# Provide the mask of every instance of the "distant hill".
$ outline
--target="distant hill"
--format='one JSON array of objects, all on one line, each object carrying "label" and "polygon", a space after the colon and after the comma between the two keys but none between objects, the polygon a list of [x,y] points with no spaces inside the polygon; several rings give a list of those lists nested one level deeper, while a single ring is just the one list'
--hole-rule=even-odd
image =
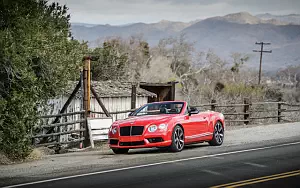
[{"label": "distant hill", "polygon": [[72,25],[72,32],[76,39],[81,40],[89,41],[91,46],[96,46],[100,42],[104,40],[105,38],[113,36],[127,37],[135,35],[142,35],[151,45],[157,44],[160,39],[176,35],[185,28],[191,25],[193,22],[189,23],[179,22],[175,22],[163,20],[157,23],[146,24],[144,23],[137,23],[121,26],[101,25],[97,25],[92,27],[88,27],[81,25]]},{"label": "distant hill", "polygon": [[273,19],[284,22],[291,24],[300,25],[300,14],[296,14],[282,15],[274,15],[268,13],[264,14],[260,14],[255,16],[263,20],[268,20]]},{"label": "distant hill", "polygon": [[281,25],[285,25],[289,24],[287,22],[278,20],[273,18],[265,19],[261,19],[258,17],[254,16],[247,12],[241,12],[239,13],[229,14],[225,16],[221,17],[221,16],[209,18],[209,19],[216,20],[224,21],[241,24],[266,24]]},{"label": "distant hill", "polygon": [[[175,22],[163,20],[161,22],[149,24],[141,23],[137,23],[119,26],[104,25],[100,25],[89,27],[82,25],[72,25],[72,31],[76,39],[89,41],[89,45],[93,47],[102,42],[106,37],[115,36],[128,37],[134,35],[142,35],[144,39],[148,41],[151,46],[156,45],[160,39],[185,33],[188,40],[195,42],[196,49],[204,51],[210,49],[214,50],[217,54],[223,58],[228,59],[232,52],[246,53],[251,55],[251,59],[248,65],[250,67],[258,67],[259,57],[259,53],[253,53],[252,50],[260,47],[254,44],[259,41],[272,42],[272,46],[267,46],[266,49],[272,49],[274,53],[264,55],[264,69],[272,71],[290,64],[300,64],[300,25],[296,25],[299,15],[276,16],[268,14],[254,16],[246,12],[241,12],[219,17],[214,17],[203,20],[199,20],[187,23],[181,22]],[[288,21],[293,16],[292,20],[294,25],[291,25]]]}]

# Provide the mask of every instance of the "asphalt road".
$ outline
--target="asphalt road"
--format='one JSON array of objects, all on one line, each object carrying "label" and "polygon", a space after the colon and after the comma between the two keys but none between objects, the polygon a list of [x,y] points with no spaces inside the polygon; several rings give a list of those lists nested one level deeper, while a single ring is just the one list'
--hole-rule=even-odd
[{"label": "asphalt road", "polygon": [[183,158],[175,160],[155,163],[145,164],[141,166],[137,166],[93,172],[92,174],[87,174],[59,179],[54,179],[47,181],[42,181],[37,183],[24,185],[21,187],[51,187],[55,188],[62,187],[70,187],[74,188],[85,187],[93,188],[106,187],[112,188],[117,187],[127,187],[136,188],[159,187],[209,187],[213,186],[222,187],[238,187],[242,186],[249,187],[300,187],[300,142],[291,142],[293,143],[278,144],[271,146],[264,146],[259,148],[245,149],[223,152],[218,152],[201,156],[189,158]]}]

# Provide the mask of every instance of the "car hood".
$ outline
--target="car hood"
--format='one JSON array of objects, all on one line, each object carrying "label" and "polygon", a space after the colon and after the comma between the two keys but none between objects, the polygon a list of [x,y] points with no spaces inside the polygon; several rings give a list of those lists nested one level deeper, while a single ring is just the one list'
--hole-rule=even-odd
[{"label": "car hood", "polygon": [[173,115],[147,115],[143,116],[136,116],[130,117],[126,119],[117,121],[116,123],[120,126],[138,125],[142,126],[141,125],[145,126],[151,124],[156,124],[163,123],[167,122],[175,116]]}]

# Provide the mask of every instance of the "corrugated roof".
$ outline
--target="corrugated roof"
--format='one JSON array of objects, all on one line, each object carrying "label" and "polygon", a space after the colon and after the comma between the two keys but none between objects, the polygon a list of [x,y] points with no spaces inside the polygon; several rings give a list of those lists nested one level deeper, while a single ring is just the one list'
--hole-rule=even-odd
[{"label": "corrugated roof", "polygon": [[[92,81],[91,84],[92,86],[95,90],[99,97],[131,97],[132,85],[133,84],[129,82],[111,81]],[[156,97],[156,94],[141,88],[137,87],[136,92],[138,97],[139,96],[152,97]],[[66,93],[70,95],[78,82],[70,82],[69,88]],[[79,97],[81,92],[77,92],[77,97]]]}]

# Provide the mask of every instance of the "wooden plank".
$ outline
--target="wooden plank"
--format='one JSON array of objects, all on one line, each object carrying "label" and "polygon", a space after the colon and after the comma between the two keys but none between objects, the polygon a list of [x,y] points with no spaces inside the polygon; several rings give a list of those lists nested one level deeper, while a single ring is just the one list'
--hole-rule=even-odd
[{"label": "wooden plank", "polygon": [[91,131],[92,135],[99,135],[108,134],[109,128],[105,129],[99,130],[93,130]]},{"label": "wooden plank", "polygon": [[269,101],[265,102],[255,102],[250,104],[255,105],[259,105],[272,104],[276,104],[281,103],[283,102],[275,101]]},{"label": "wooden plank", "polygon": [[37,144],[35,145],[40,147],[41,146],[49,146],[54,145],[52,146],[57,145],[66,144],[71,143],[83,141],[85,138],[84,137],[79,139],[69,141],[59,142],[44,143],[40,144]]},{"label": "wooden plank", "polygon": [[107,117],[110,117],[110,114],[100,99],[93,87],[91,85],[91,89],[92,93],[101,107]]},{"label": "wooden plank", "polygon": [[298,112],[299,111],[300,113],[300,109],[292,109],[290,110],[283,110],[280,112]]},{"label": "wooden plank", "polygon": [[282,117],[286,117],[284,116],[266,116],[264,117],[250,117],[250,119],[268,119]]},{"label": "wooden plank", "polygon": [[[117,114],[126,113],[133,112],[137,109],[133,109],[131,110],[118,111],[114,112],[109,112],[109,114]],[[91,111],[91,113],[100,114],[104,114],[106,113],[102,112]]]},{"label": "wooden plank", "polygon": [[282,103],[282,105],[283,105],[294,107],[300,107],[300,104],[294,104]]},{"label": "wooden plank", "polygon": [[94,140],[108,140],[108,135],[107,134],[105,135],[98,135],[93,137]]},{"label": "wooden plank", "polygon": [[84,120],[76,120],[78,121],[69,122],[59,123],[47,125],[42,125],[41,128],[51,128],[61,126],[72,125],[73,124],[82,123],[86,121]]},{"label": "wooden plank", "polygon": [[110,128],[110,126],[111,126],[113,122],[112,119],[106,119],[108,118],[102,119],[99,118],[95,119],[88,119],[89,124],[90,122],[91,130],[97,129]]},{"label": "wooden plank", "polygon": [[69,134],[78,132],[82,132],[86,130],[84,129],[77,129],[79,130],[74,130],[62,132],[56,133],[46,134],[36,135],[31,138],[41,138],[55,136]]},{"label": "wooden plank", "polygon": [[229,120],[225,119],[225,123],[228,122],[240,122],[251,121],[249,120]]},{"label": "wooden plank", "polygon": [[213,105],[217,105],[217,103],[208,103],[210,104],[205,104],[193,105],[189,107],[197,107],[195,108],[200,107],[210,106]]},{"label": "wooden plank", "polygon": [[228,104],[226,105],[216,105],[216,107],[232,107],[241,106],[245,106],[249,104]]},{"label": "wooden plank", "polygon": [[86,111],[76,111],[78,112],[63,113],[62,114],[48,115],[41,116],[38,118],[43,118],[41,119],[48,118],[59,117],[68,116],[80,114],[82,114]]},{"label": "wooden plank", "polygon": [[224,115],[249,115],[251,113],[221,113]]},{"label": "wooden plank", "polygon": [[91,146],[91,148],[94,148],[93,134],[92,133],[90,121],[87,121],[87,126],[90,138],[89,136],[89,138]]},{"label": "wooden plank", "polygon": [[276,112],[279,110],[275,109],[274,110],[272,109],[268,110],[251,110],[248,112],[252,113],[265,112]]}]

